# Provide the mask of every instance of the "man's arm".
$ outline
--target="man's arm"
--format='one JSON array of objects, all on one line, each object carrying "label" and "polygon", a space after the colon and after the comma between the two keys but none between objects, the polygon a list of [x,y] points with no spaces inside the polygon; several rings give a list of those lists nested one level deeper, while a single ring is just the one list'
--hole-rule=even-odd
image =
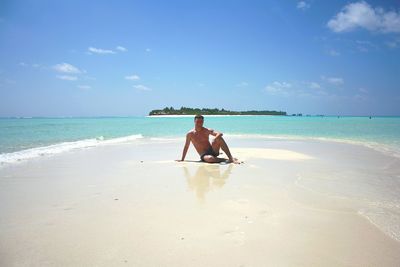
[{"label": "man's arm", "polygon": [[212,130],[214,129],[209,129],[209,133],[213,136],[215,136],[215,138],[222,137],[223,135],[223,133]]},{"label": "man's arm", "polygon": [[183,150],[181,160],[176,160],[179,161],[184,161],[185,158],[190,144],[191,138],[191,136],[189,132],[186,136],[186,140]]}]

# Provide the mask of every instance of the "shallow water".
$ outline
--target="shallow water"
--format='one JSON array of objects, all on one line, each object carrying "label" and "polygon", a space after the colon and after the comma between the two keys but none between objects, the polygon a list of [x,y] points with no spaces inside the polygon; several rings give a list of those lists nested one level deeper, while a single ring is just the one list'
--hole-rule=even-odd
[{"label": "shallow water", "polygon": [[[193,117],[95,117],[91,118],[0,118],[0,162],[9,162],[80,148],[90,147],[112,142],[127,142],[141,138],[179,138],[184,136],[187,131],[193,127]],[[205,126],[222,132],[227,135],[245,137],[262,136],[274,139],[323,139],[362,144],[400,157],[400,117],[333,117],[305,116],[301,117],[283,116],[218,116],[216,117],[206,117]]]}]

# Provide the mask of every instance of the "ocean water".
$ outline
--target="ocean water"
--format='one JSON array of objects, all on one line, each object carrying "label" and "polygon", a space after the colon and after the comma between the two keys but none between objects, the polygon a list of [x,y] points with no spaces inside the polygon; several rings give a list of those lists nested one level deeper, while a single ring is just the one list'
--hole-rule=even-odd
[{"label": "ocean water", "polygon": [[[175,138],[184,137],[187,131],[193,128],[193,117],[102,117],[80,118],[0,118],[0,163],[7,163],[65,151],[110,143],[127,142],[143,138]],[[279,116],[206,116],[204,126],[220,131],[226,135],[250,137],[255,136],[262,136],[268,138],[308,139],[322,139],[361,144],[390,153],[396,156],[400,156],[400,117],[338,117],[331,117],[305,116],[301,117]]]}]

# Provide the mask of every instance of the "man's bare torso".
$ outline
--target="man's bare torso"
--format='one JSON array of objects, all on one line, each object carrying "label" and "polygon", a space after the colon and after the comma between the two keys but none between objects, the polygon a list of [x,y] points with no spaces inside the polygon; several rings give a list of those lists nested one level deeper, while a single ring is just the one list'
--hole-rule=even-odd
[{"label": "man's bare torso", "polygon": [[207,151],[211,146],[209,139],[209,135],[214,131],[207,128],[203,127],[202,126],[201,130],[192,129],[188,134],[192,143],[197,151],[200,155]]}]

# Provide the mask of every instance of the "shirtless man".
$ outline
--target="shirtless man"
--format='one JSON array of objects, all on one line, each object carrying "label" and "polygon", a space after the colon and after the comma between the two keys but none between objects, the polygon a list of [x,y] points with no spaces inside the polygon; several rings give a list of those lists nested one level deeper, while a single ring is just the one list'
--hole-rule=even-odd
[{"label": "shirtless man", "polygon": [[[241,163],[235,158],[233,158],[228,147],[226,143],[222,137],[222,133],[203,127],[204,119],[203,115],[196,115],[194,119],[195,128],[188,132],[186,136],[186,140],[183,151],[181,160],[176,161],[184,161],[191,141],[199,154],[202,161],[209,163],[219,163],[227,160],[219,157],[219,150],[221,149],[225,152],[228,157],[228,162],[237,164]],[[209,135],[215,136],[215,138],[210,145],[209,139]]]}]

